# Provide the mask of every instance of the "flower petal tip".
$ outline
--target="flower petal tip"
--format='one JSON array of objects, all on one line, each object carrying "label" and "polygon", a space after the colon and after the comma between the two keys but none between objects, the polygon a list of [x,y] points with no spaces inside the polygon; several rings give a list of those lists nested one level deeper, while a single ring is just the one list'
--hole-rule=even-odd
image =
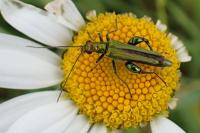
[{"label": "flower petal tip", "polygon": [[[85,22],[83,18],[78,10],[72,1],[73,0],[55,0],[53,1],[48,3],[45,7],[46,10],[51,13],[55,15],[59,18],[59,19],[58,23],[59,22],[65,26],[75,31],[78,31],[84,24],[85,26]],[[61,19],[62,21],[59,20]]]},{"label": "flower petal tip", "polygon": [[73,32],[62,25],[58,23],[57,23],[55,15],[53,15],[41,9],[28,4],[21,2],[23,1],[15,0],[2,0],[0,4],[1,13],[4,19],[12,26],[21,32],[35,40],[48,45],[53,46],[65,45],[71,42],[72,33]]},{"label": "flower petal tip", "polygon": [[172,46],[176,51],[178,59],[182,62],[188,62],[192,60],[192,58],[189,54],[188,51],[182,41],[180,40],[179,39],[177,36],[171,33],[170,34],[169,32],[168,37],[171,41],[171,44]]},{"label": "flower petal tip", "polygon": [[172,110],[176,108],[178,100],[178,98],[172,98],[172,100],[168,103],[168,107]]},{"label": "flower petal tip", "polygon": [[187,133],[177,125],[170,120],[164,117],[159,117],[155,119],[150,123],[152,133]]},{"label": "flower petal tip", "polygon": [[143,19],[145,19],[150,22],[152,21],[151,17],[145,15],[144,14]]},{"label": "flower petal tip", "polygon": [[162,21],[158,20],[156,23],[156,26],[160,31],[165,32],[167,30],[167,26],[164,24],[160,22]]},{"label": "flower petal tip", "polygon": [[86,13],[86,17],[88,20],[92,20],[95,16],[96,18],[96,10],[91,10]]}]

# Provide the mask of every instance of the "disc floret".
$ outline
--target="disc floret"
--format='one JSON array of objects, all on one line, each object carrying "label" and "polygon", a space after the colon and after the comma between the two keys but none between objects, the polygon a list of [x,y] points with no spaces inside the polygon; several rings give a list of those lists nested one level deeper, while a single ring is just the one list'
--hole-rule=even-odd
[{"label": "disc floret", "polygon": [[[135,36],[140,36],[148,39],[153,50],[161,54],[165,57],[173,62],[172,66],[164,68],[155,67],[137,63],[143,70],[156,72],[166,83],[166,86],[155,74],[135,74],[128,71],[125,67],[123,61],[117,62],[117,68],[120,77],[126,82],[127,86],[118,79],[114,73],[112,67],[111,59],[105,57],[96,67],[96,59],[100,56],[96,53],[89,54],[85,53],[81,55],[64,87],[65,90],[68,91],[68,95],[78,107],[81,113],[87,115],[92,124],[93,123],[103,122],[108,127],[113,129],[120,128],[138,127],[139,125],[144,124],[152,120],[155,116],[167,111],[168,107],[168,103],[177,87],[179,76],[179,68],[180,64],[176,56],[175,50],[171,47],[170,40],[167,36],[167,34],[157,29],[153,22],[148,19],[144,18],[139,19],[129,14],[125,14],[117,15],[113,13],[107,13],[105,14],[101,14],[95,17],[82,28],[74,38],[73,46],[79,46],[84,44],[89,40],[99,42],[98,33],[101,33],[105,42],[106,40],[106,34],[116,29],[115,21],[117,17],[118,30],[109,34],[110,39],[126,43],[130,40],[129,39]],[[63,67],[66,77],[69,73],[76,59],[80,53],[80,49],[71,48],[64,54]],[[143,42],[137,46],[149,49]]]}]

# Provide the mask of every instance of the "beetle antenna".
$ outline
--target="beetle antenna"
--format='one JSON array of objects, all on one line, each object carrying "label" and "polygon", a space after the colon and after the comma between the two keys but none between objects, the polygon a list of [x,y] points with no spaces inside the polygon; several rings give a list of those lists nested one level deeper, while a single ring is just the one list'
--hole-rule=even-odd
[{"label": "beetle antenna", "polygon": [[74,48],[79,47],[84,47],[82,46],[28,46],[26,47],[37,48],[71,48],[76,47]]},{"label": "beetle antenna", "polygon": [[151,72],[141,71],[141,73],[146,74],[155,74],[167,87],[167,83],[155,72]]},{"label": "beetle antenna", "polygon": [[167,84],[157,73],[153,72],[153,74],[155,74],[167,87]]}]

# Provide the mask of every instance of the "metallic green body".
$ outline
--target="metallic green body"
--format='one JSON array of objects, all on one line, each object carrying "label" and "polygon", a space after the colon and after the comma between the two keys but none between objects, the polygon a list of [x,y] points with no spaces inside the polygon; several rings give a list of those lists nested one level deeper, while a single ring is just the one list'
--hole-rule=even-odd
[{"label": "metallic green body", "polygon": [[160,54],[159,53],[142,48],[127,44],[122,43],[118,41],[112,40],[109,41],[105,43],[94,43],[93,46],[94,49],[93,50],[98,53],[102,53],[105,51],[106,47],[106,43],[109,44],[106,54],[105,54],[106,56],[115,60],[121,60],[133,62],[137,62],[145,64],[148,64],[154,66],[163,67],[168,66],[172,63],[170,61],[166,59]]}]

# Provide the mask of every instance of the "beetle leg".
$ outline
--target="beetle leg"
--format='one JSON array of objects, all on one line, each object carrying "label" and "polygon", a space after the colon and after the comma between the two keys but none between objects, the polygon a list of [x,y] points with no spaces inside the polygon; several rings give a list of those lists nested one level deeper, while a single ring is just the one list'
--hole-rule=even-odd
[{"label": "beetle leg", "polygon": [[105,53],[104,53],[100,55],[96,61],[96,63],[99,63],[101,60],[105,55]]},{"label": "beetle leg", "polygon": [[151,71],[145,71],[143,70],[137,65],[132,62],[126,62],[126,64],[125,65],[128,70],[134,73],[143,74],[154,74],[167,86],[166,82],[156,73]]},{"label": "beetle leg", "polygon": [[108,32],[106,35],[106,38],[107,42],[110,41],[109,34]]},{"label": "beetle leg", "polygon": [[64,59],[64,56],[67,51],[67,50],[66,48],[62,54],[61,53],[61,58]]},{"label": "beetle leg", "polygon": [[114,30],[107,33],[106,36],[107,41],[111,40],[110,39],[109,34],[114,32],[118,31],[118,29],[117,18],[116,16],[115,23],[116,28]]},{"label": "beetle leg", "polygon": [[152,51],[152,47],[151,47],[149,42],[148,39],[142,37],[136,36],[132,38],[128,41],[128,44],[136,46],[134,45],[136,45],[142,42],[146,42],[144,43],[148,46],[151,51]]},{"label": "beetle leg", "polygon": [[135,64],[129,61],[128,60],[125,64],[126,68],[131,72],[136,73],[140,73],[141,72],[141,68]]},{"label": "beetle leg", "polygon": [[79,58],[80,58],[83,53],[81,50],[81,53],[80,53],[75,61],[75,63],[73,64],[71,69],[69,73],[63,83],[63,86],[65,86],[67,82],[67,81],[69,78],[71,74],[75,67],[76,63],[77,63]]},{"label": "beetle leg", "polygon": [[98,35],[101,43],[102,41],[103,43],[103,38],[101,33],[98,33]]},{"label": "beetle leg", "polygon": [[98,64],[103,58],[107,52],[109,46],[109,42],[108,42],[105,44],[106,46],[104,53],[102,54],[97,58],[95,67],[90,70],[90,71],[94,71],[92,70],[97,67]]},{"label": "beetle leg", "polygon": [[61,89],[57,99],[57,102],[59,102],[59,100],[63,92],[68,93],[68,91],[64,89],[63,88],[63,84],[61,82],[60,87]]},{"label": "beetle leg", "polygon": [[73,65],[72,66],[72,67],[69,73],[64,81],[62,81],[61,85],[60,83],[61,91],[57,100],[57,103],[59,101],[60,97],[61,96],[64,89],[63,89],[67,82],[71,74],[74,69],[75,66],[78,61],[78,60],[83,53],[83,51],[81,51],[81,52],[76,59]]},{"label": "beetle leg", "polygon": [[123,81],[120,77],[117,72],[117,68],[116,65],[115,60],[112,60],[112,64],[113,70],[118,79],[127,86],[128,89],[131,96],[131,94],[130,89],[125,81]]},{"label": "beetle leg", "polygon": [[96,61],[97,64],[103,57],[104,57],[108,50],[109,44],[109,42],[106,42],[105,45],[106,45],[104,53],[100,55]]},{"label": "beetle leg", "polygon": [[88,72],[91,72],[98,66],[100,61],[102,60],[105,55],[105,53],[104,53],[100,55],[96,61],[96,65]]},{"label": "beetle leg", "polygon": [[88,30],[87,33],[91,41],[92,40],[94,42],[96,41],[94,40]]},{"label": "beetle leg", "polygon": [[96,61],[96,64],[89,72],[93,71],[98,65],[101,60],[102,60],[105,55],[105,53],[104,53],[100,55]]},{"label": "beetle leg", "polygon": [[143,70],[139,73],[144,74],[155,74],[167,87],[167,83],[155,72],[151,72],[143,71]]}]

